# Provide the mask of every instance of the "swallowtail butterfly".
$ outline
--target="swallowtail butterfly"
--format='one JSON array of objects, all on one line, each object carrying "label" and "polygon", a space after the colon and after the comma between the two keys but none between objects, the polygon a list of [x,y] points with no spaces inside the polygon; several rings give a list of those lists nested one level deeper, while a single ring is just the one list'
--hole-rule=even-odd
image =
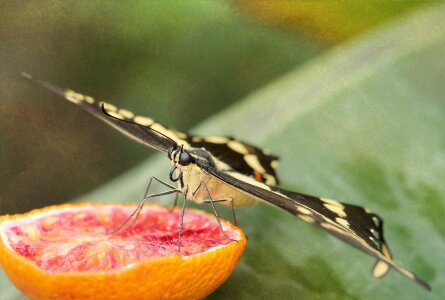
[{"label": "swallowtail butterfly", "polygon": [[34,83],[51,91],[78,105],[91,114],[119,130],[131,138],[149,147],[167,154],[173,165],[169,179],[176,183],[178,187],[162,182],[170,190],[156,195],[180,193],[187,199],[202,203],[209,199],[213,207],[214,201],[232,205],[232,207],[252,204],[258,201],[264,201],[287,211],[308,223],[313,224],[377,259],[371,274],[376,278],[383,277],[391,267],[420,285],[424,288],[430,290],[430,286],[413,273],[403,268],[394,262],[383,234],[383,220],[377,215],[364,208],[325,198],[321,198],[284,190],[277,187],[278,182],[275,172],[277,158],[266,151],[231,137],[204,137],[192,136],[164,126],[150,118],[137,115],[127,110],[120,109],[111,104],[103,102],[99,103],[91,97],[69,90],[61,89],[43,81],[33,79],[29,74],[21,74]]}]

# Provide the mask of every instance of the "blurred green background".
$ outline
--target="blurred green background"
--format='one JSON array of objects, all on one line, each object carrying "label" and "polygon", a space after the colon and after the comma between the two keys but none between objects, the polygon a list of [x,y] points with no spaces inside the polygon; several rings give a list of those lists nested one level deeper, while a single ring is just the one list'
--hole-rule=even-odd
[{"label": "blurred green background", "polygon": [[[45,91],[40,90],[19,79],[19,71],[24,71],[63,87],[68,87],[154,118],[172,127],[186,130],[269,82],[322,52],[326,46],[298,33],[290,34],[257,22],[250,16],[229,3],[218,1],[135,1],[128,3],[117,1],[55,1],[7,2],[0,3],[1,71],[1,172],[2,213],[23,212],[49,203],[64,202],[96,187],[153,154],[150,150],[131,142],[83,112]],[[236,134],[231,127],[227,133]]]},{"label": "blurred green background", "polygon": [[[441,299],[445,291],[444,259],[445,239],[445,134],[445,7],[434,1],[263,1],[242,0],[238,1],[118,1],[96,2],[62,1],[0,2],[0,143],[1,148],[0,201],[1,214],[22,212],[52,203],[65,202],[73,198],[103,201],[138,201],[147,178],[152,175],[164,176],[169,165],[164,157],[144,160],[155,153],[128,139],[69,103],[20,79],[18,73],[23,70],[62,87],[68,87],[151,117],[171,127],[203,134],[231,134],[268,148],[281,157],[279,172],[284,187],[370,207],[385,218],[388,239],[397,259],[433,284],[433,293],[426,293],[394,271],[380,281],[370,278],[371,259],[342,243],[278,210],[263,205],[239,210],[239,220],[249,237],[248,249],[240,265],[227,283],[210,297],[216,299],[293,298],[322,299],[388,299],[398,297],[405,299]],[[10,299],[20,299],[19,294],[2,274],[0,282]]]},{"label": "blurred green background", "polygon": [[[62,202],[86,192],[114,177],[154,153],[129,141],[78,109],[50,94],[19,80],[18,73],[24,71],[63,87],[68,87],[154,118],[174,128],[186,130],[289,71],[321,54],[335,43],[418,6],[419,2],[397,2],[375,6],[348,1],[336,4],[328,1],[322,3],[250,1],[134,1],[127,3],[116,1],[29,1],[25,2],[3,1],[0,5],[0,36],[1,150],[1,167],[0,184],[2,213],[18,213],[50,203]],[[236,135],[236,129],[228,128],[226,133]]]}]

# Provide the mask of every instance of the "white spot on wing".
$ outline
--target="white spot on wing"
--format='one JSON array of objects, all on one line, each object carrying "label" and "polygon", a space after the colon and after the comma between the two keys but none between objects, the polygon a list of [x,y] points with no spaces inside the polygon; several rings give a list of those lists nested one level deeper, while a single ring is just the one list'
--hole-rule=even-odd
[{"label": "white spot on wing", "polygon": [[379,246],[379,244],[377,240],[372,236],[369,236],[369,239],[375,244],[377,245],[375,246]]},{"label": "white spot on wing", "polygon": [[335,200],[334,200],[327,198],[319,198],[323,201],[330,204],[344,208],[344,205],[341,203]]},{"label": "white spot on wing", "polygon": [[274,193],[278,195],[287,199],[288,199],[290,198],[286,195],[278,191],[271,191]]},{"label": "white spot on wing", "polygon": [[312,214],[311,210],[310,210],[306,208],[301,206],[297,206],[296,208],[298,212],[300,212],[302,214],[306,215],[310,215]]},{"label": "white spot on wing", "polygon": [[132,119],[134,116],[134,114],[130,111],[123,109],[119,109],[119,114],[128,119]]},{"label": "white spot on wing", "polygon": [[[218,170],[232,170],[231,166],[230,166],[224,162],[220,160],[213,156],[210,156],[213,158],[215,165]],[[233,174],[235,173],[231,173],[229,174]]]},{"label": "white spot on wing", "polygon": [[278,165],[278,161],[277,160],[273,160],[272,162],[271,160],[271,167],[274,169],[276,169]]},{"label": "white spot on wing", "polygon": [[204,138],[205,141],[210,143],[219,144],[224,144],[228,142],[229,140],[228,138],[222,137],[208,137]]},{"label": "white spot on wing", "polygon": [[389,265],[385,262],[381,260],[379,260],[375,265],[372,271],[372,275],[376,278],[379,278],[386,274],[389,269]]},{"label": "white spot on wing", "polygon": [[173,132],[167,129],[162,125],[158,123],[154,123],[149,127],[151,128],[158,132],[165,135],[170,138],[178,144],[181,145],[185,145],[183,146],[187,148],[191,146],[187,143],[187,142],[180,138]]},{"label": "white spot on wing", "polygon": [[255,170],[261,173],[266,173],[265,169],[263,167],[260,163],[257,156],[253,154],[247,154],[249,155],[244,155],[244,159],[248,165],[254,169]]},{"label": "white spot on wing", "polygon": [[84,100],[85,96],[72,90],[66,90],[64,95],[66,99],[72,102],[77,104]]},{"label": "white spot on wing", "polygon": [[313,224],[311,223],[315,223],[315,220],[309,216],[300,214],[297,214],[298,217],[304,221]]},{"label": "white spot on wing", "polygon": [[154,123],[154,120],[150,118],[141,116],[138,116],[134,117],[133,121],[138,124],[145,126],[149,126]]},{"label": "white spot on wing", "polygon": [[103,102],[104,109],[108,112],[113,111],[113,112],[117,112],[117,107],[109,103],[105,102]]},{"label": "white spot on wing", "polygon": [[266,174],[262,174],[265,179],[265,182],[269,185],[276,185],[277,183],[275,177],[269,174],[265,173]]},{"label": "white spot on wing", "polygon": [[118,119],[123,120],[125,119],[123,116],[116,112],[112,111],[107,111],[108,114]]},{"label": "white spot on wing", "polygon": [[346,213],[344,211],[344,207],[338,206],[332,204],[326,203],[325,203],[322,205],[331,211],[342,217],[346,217]]},{"label": "white spot on wing", "polygon": [[244,154],[248,154],[249,152],[246,146],[240,142],[238,141],[229,141],[227,144],[227,146],[236,152],[240,153],[244,155]]},{"label": "white spot on wing", "polygon": [[338,223],[348,228],[349,228],[350,224],[349,223],[346,219],[338,217],[334,220]]},{"label": "white spot on wing", "polygon": [[95,101],[94,98],[93,98],[90,96],[85,96],[85,101],[90,104],[94,104]]},{"label": "white spot on wing", "polygon": [[155,123],[151,125],[151,128],[157,131],[170,137],[171,138],[172,138],[171,133],[171,132],[167,130],[164,126],[158,123]]},{"label": "white spot on wing", "polygon": [[388,247],[384,242],[381,246],[381,251],[383,255],[389,258],[391,258],[391,255],[389,251]]},{"label": "white spot on wing", "polygon": [[341,217],[346,217],[346,214],[344,210],[345,208],[345,206],[341,203],[337,201],[327,198],[319,198],[324,202],[323,205],[325,207],[335,213]]}]

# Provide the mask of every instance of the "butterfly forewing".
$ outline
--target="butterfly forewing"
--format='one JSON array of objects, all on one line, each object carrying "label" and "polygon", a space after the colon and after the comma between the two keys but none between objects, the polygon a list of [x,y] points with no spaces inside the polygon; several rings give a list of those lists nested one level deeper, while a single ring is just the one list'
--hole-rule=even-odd
[{"label": "butterfly forewing", "polygon": [[[113,105],[108,103],[97,101],[92,97],[81,94],[69,89],[65,90],[54,86],[46,82],[33,79],[29,74],[21,74],[26,78],[30,80],[34,83],[51,91],[78,105],[91,114],[114,127],[129,137],[147,146],[163,152],[167,152],[167,150],[176,144],[170,140],[157,132],[149,129],[151,127],[157,127],[157,123],[150,119],[135,115],[129,111],[117,108]],[[144,126],[140,126],[131,122],[134,120],[143,120],[146,125]]]},{"label": "butterfly forewing", "polygon": [[137,115],[132,112],[125,109],[121,109],[109,103],[95,100],[93,97],[82,94],[69,89],[61,89],[46,82],[34,79],[29,74],[21,73],[24,77],[30,80],[34,83],[52,91],[53,92],[78,105],[90,113],[114,127],[129,137],[147,146],[166,153],[173,145],[180,145],[189,151],[203,148],[211,154],[216,162],[220,162],[225,168],[239,172],[245,175],[250,176],[259,181],[274,185],[278,183],[275,171],[278,158],[269,154],[264,150],[230,137],[208,137],[204,138],[190,135],[167,127],[156,121],[151,118]]}]

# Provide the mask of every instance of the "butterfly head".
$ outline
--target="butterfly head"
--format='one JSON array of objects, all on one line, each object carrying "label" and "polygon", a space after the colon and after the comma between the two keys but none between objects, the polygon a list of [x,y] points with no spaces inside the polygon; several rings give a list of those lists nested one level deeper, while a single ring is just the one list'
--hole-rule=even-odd
[{"label": "butterfly head", "polygon": [[[181,146],[174,146],[169,149],[168,154],[168,158],[172,161],[173,165],[173,166],[170,172],[170,180],[174,181],[175,182],[181,179],[183,171],[182,171],[184,167],[186,167],[195,162],[195,160],[193,156],[186,150]],[[175,171],[179,169],[179,173]]]}]

